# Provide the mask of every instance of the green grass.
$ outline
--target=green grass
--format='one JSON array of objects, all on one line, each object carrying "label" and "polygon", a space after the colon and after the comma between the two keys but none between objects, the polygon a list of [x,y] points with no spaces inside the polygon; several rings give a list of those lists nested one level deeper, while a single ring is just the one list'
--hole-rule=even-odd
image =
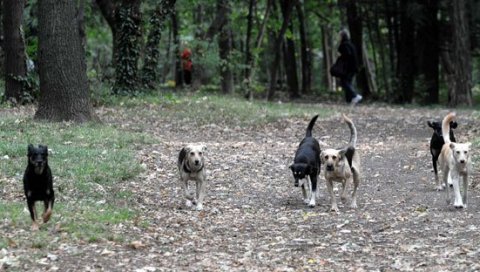
[{"label": "green grass", "polygon": [[[0,169],[2,176],[0,183],[8,179],[18,181],[17,191],[23,195],[21,181],[27,162],[27,145],[31,143],[49,145],[49,162],[54,178],[54,187],[56,191],[56,198],[53,219],[40,229],[44,234],[36,235],[34,240],[29,241],[34,248],[48,248],[53,235],[47,233],[53,228],[53,224],[60,224],[63,233],[69,233],[71,237],[93,242],[102,239],[120,239],[113,236],[110,229],[113,225],[131,220],[136,211],[132,209],[115,205],[119,199],[124,199],[123,203],[128,203],[129,197],[134,194],[126,190],[119,193],[112,192],[119,184],[138,175],[143,169],[135,158],[135,150],[137,146],[152,143],[153,139],[146,134],[122,131],[110,126],[94,123],[79,125],[68,123],[57,123],[35,122],[28,118],[15,117],[4,114],[0,119]],[[7,226],[16,227],[28,230],[31,224],[29,215],[26,210],[26,203],[7,201],[0,201],[0,213],[3,218],[8,218]],[[1,238],[0,247],[8,246],[8,240]],[[43,207],[38,202],[37,211],[42,212]]]}]

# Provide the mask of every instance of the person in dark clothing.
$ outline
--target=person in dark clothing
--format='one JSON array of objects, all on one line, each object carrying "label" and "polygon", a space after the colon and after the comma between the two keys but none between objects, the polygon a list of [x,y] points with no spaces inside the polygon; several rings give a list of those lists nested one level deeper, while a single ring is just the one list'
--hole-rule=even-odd
[{"label": "person in dark clothing", "polygon": [[340,84],[345,93],[346,102],[354,105],[360,102],[363,97],[356,92],[353,86],[353,79],[358,70],[358,66],[357,53],[354,45],[350,40],[349,34],[347,30],[341,30],[340,33],[340,44],[338,48],[338,51],[340,54],[339,58],[343,58],[343,60],[346,64],[345,66],[346,74],[340,77]]}]

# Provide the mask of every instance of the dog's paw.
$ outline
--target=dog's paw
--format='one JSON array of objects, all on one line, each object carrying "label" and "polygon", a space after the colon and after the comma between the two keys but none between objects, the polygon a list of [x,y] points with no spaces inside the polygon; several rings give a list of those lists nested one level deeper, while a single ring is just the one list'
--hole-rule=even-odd
[{"label": "dog's paw", "polygon": [[448,197],[446,200],[446,204],[449,205],[450,205],[451,201]]},{"label": "dog's paw", "polygon": [[203,210],[203,204],[202,203],[198,203],[196,206],[196,210],[199,211]]},{"label": "dog's paw", "polygon": [[329,211],[331,212],[335,212],[338,213],[339,211],[338,206],[334,205],[336,206],[332,206]]},{"label": "dog's paw", "polygon": [[39,229],[39,225],[35,222],[34,222],[31,227],[31,230],[34,231],[38,231]]},{"label": "dog's paw", "polygon": [[454,207],[458,209],[464,208],[465,206],[462,201],[455,201],[454,203]]},{"label": "dog's paw", "polygon": [[185,206],[189,208],[192,207],[193,203],[192,205],[192,201],[188,200],[186,200],[185,205]]},{"label": "dog's paw", "polygon": [[358,208],[357,204],[355,203],[357,202],[352,202],[350,205],[350,207],[354,209]]},{"label": "dog's paw", "polygon": [[316,206],[316,203],[315,198],[311,198],[308,204],[309,207],[312,208]]},{"label": "dog's paw", "polygon": [[441,191],[445,188],[444,187],[443,185],[439,185],[435,187],[436,191]]}]

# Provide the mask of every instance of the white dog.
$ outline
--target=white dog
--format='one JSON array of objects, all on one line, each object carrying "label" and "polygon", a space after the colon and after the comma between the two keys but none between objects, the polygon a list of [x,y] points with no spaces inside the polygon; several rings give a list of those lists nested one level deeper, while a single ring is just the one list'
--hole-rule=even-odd
[{"label": "white dog", "polygon": [[[193,202],[196,206],[197,210],[203,210],[203,201],[205,192],[206,172],[204,165],[204,155],[207,148],[203,145],[188,145],[180,151],[177,164],[179,171],[183,189],[185,194],[186,202],[186,207],[191,207]],[[189,188],[188,183],[190,179],[196,182],[196,193],[194,198],[189,192]]]},{"label": "white dog", "polygon": [[[450,135],[450,122],[454,120],[455,116],[455,113],[450,113],[442,120],[442,132],[445,143],[442,148],[439,158],[440,166],[442,170],[445,187],[447,204],[450,204],[449,189],[448,182],[450,178],[453,184],[455,198],[454,207],[459,208],[467,208],[467,202],[468,176],[471,168],[470,161],[470,149],[471,143],[457,143],[451,142]],[[463,200],[460,192],[460,179],[463,179]]]}]

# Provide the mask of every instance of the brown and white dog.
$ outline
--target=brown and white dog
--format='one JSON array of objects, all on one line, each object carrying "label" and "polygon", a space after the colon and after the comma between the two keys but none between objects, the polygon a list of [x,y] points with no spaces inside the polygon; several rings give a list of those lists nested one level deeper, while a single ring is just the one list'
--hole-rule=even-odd
[{"label": "brown and white dog", "polygon": [[[207,148],[203,145],[188,145],[182,149],[179,154],[177,166],[178,166],[180,177],[186,200],[186,206],[191,207],[193,202],[197,210],[203,210],[203,201],[205,193],[206,179],[206,175],[204,155]],[[194,197],[189,192],[189,188],[188,183],[190,179],[196,182],[196,192]]]},{"label": "brown and white dog", "polygon": [[[450,204],[448,180],[450,178],[452,182],[455,196],[454,207],[459,208],[467,208],[467,200],[468,178],[471,166],[470,159],[470,149],[471,143],[455,143],[450,140],[450,123],[454,120],[456,115],[453,112],[446,115],[442,122],[442,132],[445,143],[442,148],[439,158],[439,162],[443,175],[447,204]],[[463,198],[460,193],[460,179],[463,179]]]},{"label": "brown and white dog", "polygon": [[360,158],[356,148],[357,132],[354,123],[344,114],[343,116],[344,120],[349,126],[351,133],[349,145],[342,149],[326,149],[321,154],[321,159],[324,166],[324,173],[328,190],[331,200],[331,207],[330,211],[338,212],[339,211],[333,190],[333,181],[340,182],[342,183],[341,201],[345,203],[346,199],[346,186],[353,181],[353,190],[351,204],[351,208],[357,208],[356,193],[360,179]]}]

